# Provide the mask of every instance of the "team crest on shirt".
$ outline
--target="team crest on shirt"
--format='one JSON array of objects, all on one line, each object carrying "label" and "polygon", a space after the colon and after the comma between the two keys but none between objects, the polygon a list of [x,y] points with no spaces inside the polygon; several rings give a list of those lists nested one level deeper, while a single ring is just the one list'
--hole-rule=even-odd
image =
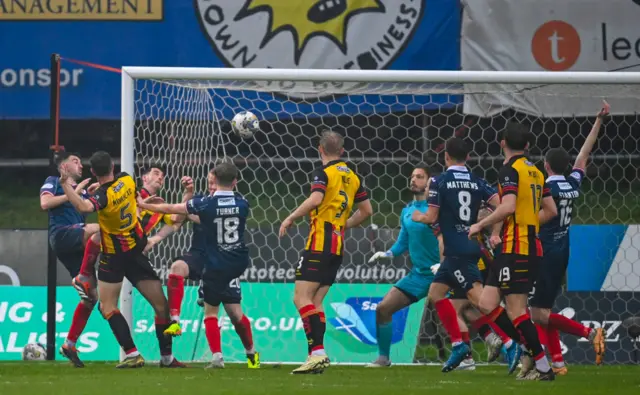
[{"label": "team crest on shirt", "polygon": [[[402,53],[418,26],[425,8],[424,1],[406,0],[313,0],[297,1],[275,0],[195,0],[196,12],[201,26],[215,52],[229,67],[246,68],[358,69],[365,70],[385,69]],[[322,96],[317,90],[343,90],[357,84],[349,83],[314,85],[312,90],[302,90],[303,84],[286,83],[279,87],[294,97]],[[268,84],[255,80],[255,84]]]}]

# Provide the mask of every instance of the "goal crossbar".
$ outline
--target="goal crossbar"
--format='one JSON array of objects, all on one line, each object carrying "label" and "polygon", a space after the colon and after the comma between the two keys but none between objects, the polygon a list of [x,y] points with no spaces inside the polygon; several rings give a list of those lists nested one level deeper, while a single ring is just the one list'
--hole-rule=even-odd
[{"label": "goal crossbar", "polygon": [[347,82],[361,82],[378,83],[382,82],[415,83],[454,83],[463,84],[467,83],[552,84],[631,84],[640,82],[640,72],[601,72],[579,71],[554,72],[532,71],[452,71],[370,70],[330,70],[310,69],[218,68],[162,67],[148,67],[126,66],[122,68],[123,74],[132,78],[156,79],[231,80],[250,81],[255,80],[260,81],[271,80],[278,81]]}]

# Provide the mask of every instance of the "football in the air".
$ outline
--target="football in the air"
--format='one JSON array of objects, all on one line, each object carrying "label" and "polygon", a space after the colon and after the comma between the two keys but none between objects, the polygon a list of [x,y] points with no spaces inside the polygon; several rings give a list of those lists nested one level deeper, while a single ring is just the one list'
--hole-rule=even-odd
[{"label": "football in the air", "polygon": [[239,136],[245,139],[252,137],[254,133],[259,130],[259,123],[258,119],[255,114],[249,111],[243,111],[236,114],[233,119],[232,124],[233,131]]},{"label": "football in the air", "polygon": [[26,361],[42,361],[46,360],[47,353],[45,348],[42,344],[38,343],[30,343],[25,345],[22,352],[22,359]]}]

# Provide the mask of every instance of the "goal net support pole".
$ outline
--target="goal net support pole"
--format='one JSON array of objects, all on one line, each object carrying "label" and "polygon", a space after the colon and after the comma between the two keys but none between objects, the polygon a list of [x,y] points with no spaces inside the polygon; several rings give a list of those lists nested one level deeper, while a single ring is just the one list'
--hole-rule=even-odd
[{"label": "goal net support pole", "polygon": [[[475,97],[482,99],[493,93],[521,96],[543,91],[545,99],[558,100],[559,108],[567,97],[584,96],[585,87],[595,87],[591,98],[608,98],[625,93],[639,100],[640,72],[540,72],[341,70],[131,67],[122,67],[121,169],[135,176],[141,161],[169,162],[175,173],[168,189],[173,202],[180,200],[179,177],[197,168],[198,177],[206,179],[206,168],[230,149],[235,153],[234,159],[255,175],[253,190],[249,190],[253,216],[257,210],[262,218],[262,228],[283,219],[286,211],[302,201],[307,190],[301,188],[310,173],[304,166],[314,164],[318,155],[304,152],[314,148],[307,135],[301,137],[300,124],[290,131],[279,116],[291,108],[299,109],[285,122],[297,117],[306,129],[333,126],[348,130],[356,123],[343,126],[335,109],[350,105],[349,117],[372,117],[359,128],[375,129],[374,139],[382,142],[381,148],[347,150],[348,159],[366,165],[366,171],[360,171],[366,186],[373,180],[382,195],[371,194],[375,209],[389,203],[374,215],[370,231],[386,238],[384,242],[371,241],[371,250],[358,251],[361,262],[375,251],[390,247],[395,238],[392,231],[398,228],[397,219],[404,204],[399,192],[405,187],[413,163],[428,158],[432,159],[441,151],[430,138],[444,140],[462,130],[477,128],[481,121],[467,122],[467,110],[450,110],[437,122],[424,122],[417,116],[411,127],[423,128],[419,136],[407,134],[404,141],[393,149],[383,145],[386,137],[401,139],[393,134],[407,126],[397,122],[400,116],[377,123],[376,119],[386,117],[375,107],[388,102],[349,101],[350,96],[376,96],[397,97],[397,106],[425,117],[429,110],[433,117],[441,110],[435,100],[428,111],[417,98],[433,95],[464,96],[464,106]],[[248,148],[244,154],[238,147],[251,148],[253,141],[242,141],[229,131],[230,114],[240,110],[254,111],[262,122],[277,121],[269,126],[269,136],[256,136],[255,143],[264,151],[260,156]],[[294,264],[297,243],[287,241],[286,258],[273,258],[275,251],[252,261],[253,265],[272,261],[288,265],[273,271],[267,266],[248,273],[248,277],[272,276],[284,283],[292,283],[287,271]],[[491,139],[494,148],[488,151],[469,135],[474,144],[472,167],[484,166],[483,161],[492,161],[491,170],[499,166],[500,151],[495,149],[495,126],[489,121],[481,125],[479,139]],[[367,271],[376,280],[366,280],[382,286],[375,292],[379,294],[398,279],[387,276],[391,266],[381,267],[374,273],[364,264],[359,266],[346,258],[342,275],[344,282]],[[121,311],[131,327],[143,302],[134,303],[135,293],[125,279],[120,300]],[[324,101],[328,103],[325,115],[335,118],[331,121],[312,122],[299,103],[311,106]],[[157,267],[164,274],[170,258],[178,255],[170,239],[161,246],[165,252]],[[254,322],[257,329],[271,334],[291,327],[259,319]],[[281,182],[270,190],[265,186],[268,170],[262,169],[264,163],[277,169],[272,176]],[[271,230],[260,236],[269,242],[262,248],[277,249],[280,243]],[[475,117],[488,118],[509,110],[509,105],[500,105]],[[560,145],[549,138],[547,144],[531,155],[537,159],[550,147]],[[369,345],[366,335],[347,330],[348,334]],[[246,292],[242,305],[254,303],[252,292]],[[137,334],[151,333],[150,326],[136,326]],[[281,101],[290,105],[275,111],[269,106]],[[529,113],[519,119],[544,118],[544,114]],[[562,140],[561,132],[548,130],[542,125],[543,130]],[[603,161],[618,160],[619,156],[601,155]],[[152,312],[145,307],[146,320],[153,322]],[[455,112],[457,125],[450,124],[451,111]],[[336,311],[327,311],[327,322],[333,314],[340,314],[336,306]],[[201,330],[198,322],[191,322],[193,331]],[[190,141],[181,141],[181,134],[188,134]],[[262,202],[270,202],[270,208],[260,207]],[[403,102],[402,96],[412,96],[411,100]],[[565,117],[576,118],[574,114],[566,112]],[[394,178],[400,179],[403,186],[399,187]],[[351,302],[331,302],[332,306]],[[378,134],[378,128],[391,133]],[[494,133],[484,137],[485,129]],[[145,151],[144,144],[155,146]],[[454,107],[460,105],[460,101],[452,101]],[[389,105],[385,112],[394,112]],[[291,294],[282,299],[289,302]],[[273,198],[283,198],[274,203]],[[291,359],[280,362],[296,362]]]}]

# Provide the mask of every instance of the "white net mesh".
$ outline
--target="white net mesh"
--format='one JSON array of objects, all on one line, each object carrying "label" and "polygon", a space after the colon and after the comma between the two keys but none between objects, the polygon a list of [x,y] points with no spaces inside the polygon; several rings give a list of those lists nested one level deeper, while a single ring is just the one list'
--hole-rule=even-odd
[{"label": "white net mesh", "polygon": [[[244,311],[252,322],[255,342],[265,361],[300,362],[307,356],[304,329],[292,302],[293,269],[303,248],[308,229],[304,220],[283,239],[276,237],[279,224],[309,193],[309,174],[319,163],[316,138],[323,129],[334,129],[346,134],[346,157],[363,179],[374,206],[374,216],[366,226],[347,232],[346,257],[325,305],[327,313],[327,347],[334,362],[366,363],[376,356],[374,306],[394,283],[410,271],[411,261],[406,255],[389,263],[370,265],[366,260],[376,251],[389,249],[398,235],[399,214],[410,198],[407,181],[415,163],[426,162],[435,172],[442,171],[444,141],[458,135],[474,145],[469,167],[494,184],[502,159],[497,135],[509,121],[526,124],[538,138],[528,154],[542,167],[541,157],[549,147],[563,147],[575,157],[594,119],[572,116],[576,97],[589,101],[595,115],[605,97],[616,115],[616,101],[637,100],[638,86],[594,86],[589,95],[571,85],[500,86],[485,85],[382,83],[368,84],[314,83],[178,80],[135,80],[135,158],[137,166],[158,162],[168,170],[163,196],[169,203],[181,201],[180,176],[191,175],[196,182],[196,191],[206,192],[206,174],[217,159],[232,158],[242,171],[238,188],[253,205],[248,233],[252,265],[241,279]],[[638,303],[629,297],[598,292],[628,290],[640,282],[640,267],[637,263],[640,242],[629,234],[640,219],[638,172],[640,124],[637,114],[618,114],[606,122],[587,171],[588,178],[573,223],[602,226],[573,226],[572,266],[581,263],[599,274],[601,284],[586,286],[587,280],[573,278],[576,292],[565,292],[558,303],[560,311],[592,326],[621,323]],[[391,359],[398,363],[440,362],[449,343],[430,309],[422,301],[396,315]],[[201,310],[196,304],[196,284],[190,282],[183,303],[183,336],[174,341],[175,354],[182,360],[205,360],[210,355],[203,332]],[[157,353],[150,309],[139,296],[133,306],[135,340],[150,358]],[[157,248],[152,257],[164,281],[172,258],[184,252],[189,247],[191,232],[187,226],[176,236]],[[230,121],[235,113],[248,109],[260,118],[261,131],[244,141],[231,132]],[[244,351],[227,318],[221,319],[224,358],[229,361],[244,361]],[[632,348],[619,324],[611,336],[612,361],[628,362]],[[589,361],[588,344],[564,337],[569,362],[580,363]],[[543,108],[553,108],[553,119],[513,110],[526,103],[544,114]],[[599,250],[580,250],[577,236],[602,240]],[[480,340],[475,346],[477,362],[485,359]]]}]

